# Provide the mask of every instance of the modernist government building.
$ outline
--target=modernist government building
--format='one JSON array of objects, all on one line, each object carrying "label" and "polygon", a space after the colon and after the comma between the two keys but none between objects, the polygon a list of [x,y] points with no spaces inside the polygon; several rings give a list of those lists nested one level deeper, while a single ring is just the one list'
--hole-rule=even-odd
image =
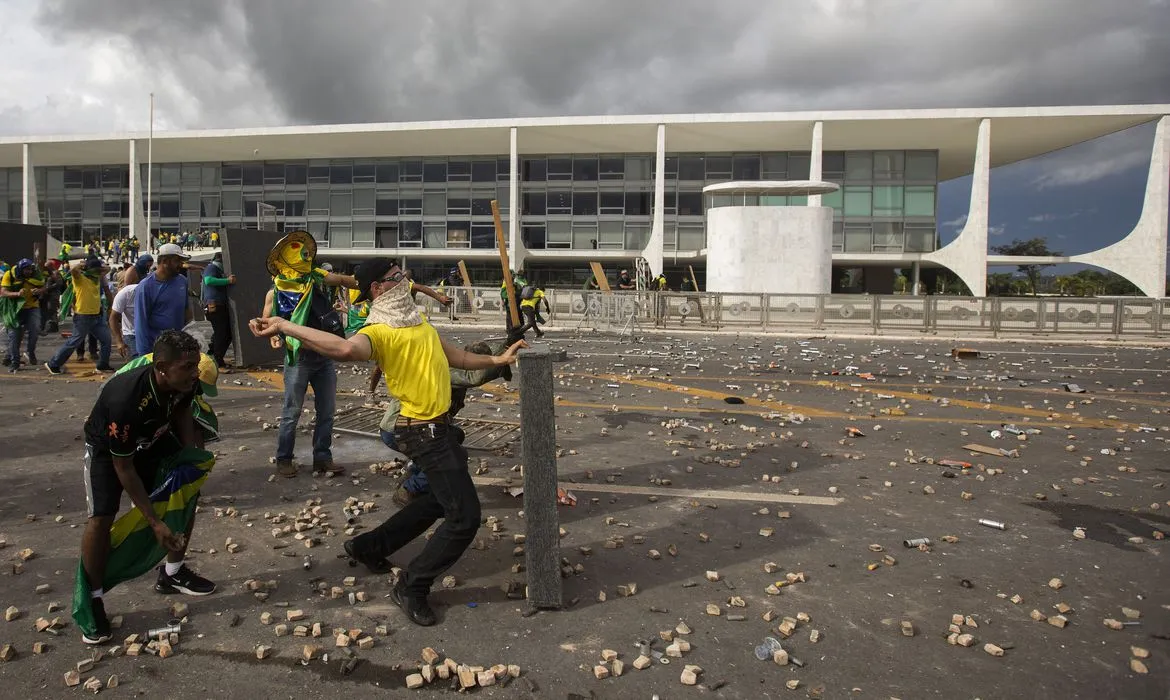
[{"label": "modernist government building", "polygon": [[[100,237],[145,236],[147,200],[155,233],[256,227],[258,203],[274,205],[279,227],[312,231],[329,259],[354,260],[373,254],[403,257],[421,280],[440,276],[461,259],[477,282],[500,279],[490,201],[498,199],[513,265],[544,285],[581,286],[595,260],[612,274],[643,257],[653,271],[665,270],[673,288],[692,268],[703,287],[712,245],[736,247],[737,276],[783,279],[785,255],[802,265],[798,247],[823,245],[833,268],[864,268],[868,292],[891,292],[895,267],[921,273],[948,266],[979,296],[984,290],[987,263],[988,170],[1149,122],[1158,122],[1142,229],[1129,236],[1157,269],[1127,270],[1118,250],[1100,264],[1124,275],[1165,280],[1168,105],[863,111],[540,118],[163,132],[150,139],[150,174],[146,133],[0,139],[0,220],[44,225],[59,240],[76,243]],[[824,207],[824,230],[793,235],[764,226],[716,242],[711,229],[712,214],[724,207],[807,207]],[[970,215],[957,241],[940,249],[937,214],[938,183],[973,174]]]}]

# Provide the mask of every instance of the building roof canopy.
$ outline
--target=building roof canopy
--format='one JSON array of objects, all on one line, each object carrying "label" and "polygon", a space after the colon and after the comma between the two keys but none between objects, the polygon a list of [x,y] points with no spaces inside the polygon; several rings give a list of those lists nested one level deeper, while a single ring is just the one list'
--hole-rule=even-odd
[{"label": "building roof canopy", "polygon": [[[509,153],[510,127],[517,127],[519,154],[654,153],[657,124],[665,124],[667,153],[706,152],[808,151],[814,123],[823,122],[823,150],[939,150],[939,180],[961,176],[972,171],[978,122],[984,118],[992,119],[992,167],[1013,163],[1152,121],[1170,112],[1170,105],[1134,105],[1126,106],[892,110],[813,112],[575,117],[394,123],[163,132],[153,135],[153,158],[156,163],[391,157],[505,156]],[[24,142],[30,144],[34,165],[96,165],[128,162],[128,139],[147,140],[146,132],[119,134],[0,138],[0,167],[20,167]],[[140,148],[138,159],[145,162],[145,148]]]}]

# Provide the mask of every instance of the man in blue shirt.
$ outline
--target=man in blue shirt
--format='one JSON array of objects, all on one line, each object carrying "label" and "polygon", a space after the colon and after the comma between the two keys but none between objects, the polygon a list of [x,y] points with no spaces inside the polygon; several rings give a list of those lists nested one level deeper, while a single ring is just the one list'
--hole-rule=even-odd
[{"label": "man in blue shirt", "polygon": [[225,275],[223,267],[222,252],[216,252],[210,264],[204,268],[201,295],[201,300],[204,306],[206,318],[212,325],[213,332],[209,350],[217,365],[221,369],[226,367],[224,357],[232,342],[232,333],[228,308],[228,287],[236,282],[235,275]]},{"label": "man in blue shirt", "polygon": [[142,280],[136,290],[134,299],[135,339],[138,354],[143,355],[150,353],[157,338],[166,330],[180,330],[193,318],[188,302],[188,279],[182,272],[183,262],[189,258],[177,244],[169,243],[159,247],[157,269]]}]

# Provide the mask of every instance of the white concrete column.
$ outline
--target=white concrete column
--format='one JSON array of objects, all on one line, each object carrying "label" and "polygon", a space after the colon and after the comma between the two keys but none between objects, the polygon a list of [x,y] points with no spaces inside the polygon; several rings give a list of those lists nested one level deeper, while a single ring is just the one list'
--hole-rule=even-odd
[{"label": "white concrete column", "polygon": [[977,298],[986,296],[989,197],[991,134],[990,119],[981,119],[978,129],[968,216],[965,224],[955,240],[937,251],[924,255],[923,259],[945,266],[957,275]]},{"label": "white concrete column", "polygon": [[520,225],[521,217],[519,173],[518,138],[518,127],[511,127],[510,136],[509,207],[507,229],[509,238],[508,243],[509,262],[514,271],[521,270],[527,253],[520,236]]},{"label": "white concrete column", "polygon": [[917,296],[919,292],[920,281],[921,263],[915,260],[912,264],[912,276],[910,290],[910,294]]},{"label": "white concrete column", "polygon": [[31,158],[31,149],[30,144],[25,143],[22,147],[22,224],[41,225],[36,186],[34,165]]},{"label": "white concrete column", "polygon": [[[817,121],[813,126],[810,153],[810,171],[809,180],[818,181],[822,179],[823,147],[822,149],[823,137],[823,122]],[[808,206],[813,206],[817,207],[822,206],[822,195],[810,195],[808,198]]]},{"label": "white concrete column", "polygon": [[1164,116],[1158,121],[1155,133],[1142,212],[1137,224],[1123,239],[1107,247],[1081,255],[1072,256],[1071,261],[1095,265],[1122,275],[1149,297],[1165,298],[1167,245],[1170,234],[1170,137],[1170,116]]},{"label": "white concrete column", "polygon": [[130,212],[129,221],[130,235],[139,241],[139,250],[144,253],[151,251],[150,233],[148,229],[144,212],[140,169],[137,157],[136,140],[130,138],[129,142],[130,196]]},{"label": "white concrete column", "polygon": [[646,246],[640,256],[645,258],[653,275],[663,272],[664,246],[665,169],[666,129],[664,124],[659,124],[657,128],[655,164],[655,185],[652,224],[651,233]]}]

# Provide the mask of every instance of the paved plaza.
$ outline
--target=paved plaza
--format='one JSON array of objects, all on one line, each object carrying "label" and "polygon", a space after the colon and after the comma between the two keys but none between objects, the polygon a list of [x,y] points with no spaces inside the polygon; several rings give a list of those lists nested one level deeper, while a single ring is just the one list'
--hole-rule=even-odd
[{"label": "paved plaza", "polygon": [[[720,698],[1165,698],[1170,692],[1170,612],[1163,532],[1170,531],[1166,436],[1170,435],[1170,350],[1136,345],[970,342],[978,357],[952,358],[953,341],[649,334],[637,344],[609,336],[551,332],[544,341],[567,354],[555,367],[560,480],[577,504],[559,506],[566,609],[532,614],[505,589],[516,580],[522,501],[506,491],[522,483],[517,442],[470,451],[487,525],[451,574],[453,587],[435,587],[438,627],[415,628],[389,600],[389,580],[347,565],[341,550],[345,528],[370,529],[394,511],[390,470],[370,468],[393,458],[379,440],[343,432],[334,439],[334,458],[350,470],[344,478],[270,479],[281,400],[281,374],[268,370],[223,374],[215,401],[225,439],[213,446],[219,460],[205,487],[189,562],[220,587],[210,598],[176,600],[153,593],[149,576],[121,585],[105,597],[108,612],[125,618],[114,640],[168,623],[172,601],[190,605],[173,657],[109,655],[80,677],[119,678],[110,696],[166,693],[167,697],[343,697],[384,689],[430,697],[451,693],[450,680],[405,690],[426,646],[467,666],[519,665],[520,678],[469,692],[486,697]],[[66,697],[63,674],[91,655],[70,621],[57,637],[34,629],[37,618],[68,617],[85,510],[82,480],[82,426],[102,379],[89,363],[71,362],[62,378],[34,368],[0,377],[0,591],[0,607],[20,609],[0,636],[17,654],[0,668],[6,697]],[[516,422],[520,399],[515,382],[474,389],[462,417]],[[341,365],[338,412],[350,414],[366,403],[367,368]],[[319,505],[315,547],[272,530]],[[638,670],[639,640],[665,653],[665,636],[687,641],[690,650]],[[290,609],[304,611],[303,626],[321,625],[322,637],[276,636]],[[754,650],[770,636],[784,645],[790,664],[757,659]],[[336,647],[334,629],[357,629],[374,641],[371,648]],[[297,456],[310,463],[309,410],[302,422]],[[486,331],[459,328],[440,331],[465,344]],[[347,499],[377,504],[372,513],[346,515]],[[277,582],[262,602],[246,582]],[[679,681],[691,664],[701,667],[695,688]],[[602,651],[616,651],[624,671],[617,677]],[[391,559],[401,567],[420,546],[416,543]],[[269,658],[257,660],[256,645],[271,646]],[[914,538],[929,538],[930,546],[906,548]],[[43,358],[60,340],[44,338]],[[321,649],[303,662],[306,645]]]}]

